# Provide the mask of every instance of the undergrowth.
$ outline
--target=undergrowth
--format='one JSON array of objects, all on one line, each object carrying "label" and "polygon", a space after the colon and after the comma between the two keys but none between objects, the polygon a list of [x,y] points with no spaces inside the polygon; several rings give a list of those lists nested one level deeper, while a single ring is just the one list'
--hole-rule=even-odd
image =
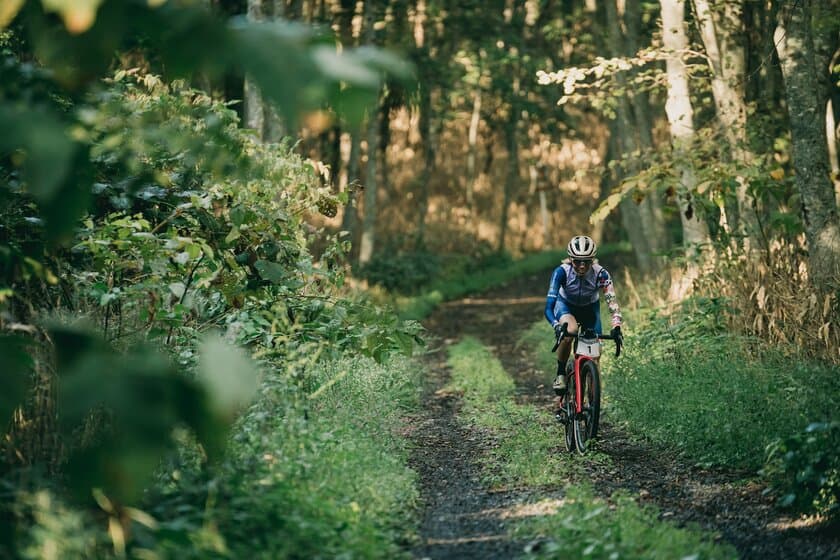
[{"label": "undergrowth", "polygon": [[415,473],[405,466],[408,450],[398,435],[404,413],[418,404],[418,367],[406,358],[395,358],[384,366],[366,358],[345,358],[325,363],[315,377],[320,389],[306,393],[289,381],[290,372],[268,374],[262,385],[259,398],[237,422],[224,462],[210,472],[200,467],[202,450],[187,438],[181,442],[180,459],[162,464],[157,481],[134,518],[122,520],[132,541],[121,551],[112,529],[108,536],[90,511],[65,506],[59,495],[43,489],[30,493],[18,491],[7,497],[16,499],[15,515],[30,518],[27,533],[16,536],[20,558],[103,558],[126,555],[133,558],[401,558],[401,548],[413,539],[418,496]]},{"label": "undergrowth", "polygon": [[478,268],[462,267],[450,272],[447,276],[434,281],[416,296],[396,296],[393,302],[401,318],[419,320],[429,315],[439,303],[478,292],[500,285],[515,278],[536,272],[544,271],[560,263],[566,255],[557,251],[548,251],[529,255],[517,260],[507,259],[488,261],[486,266]]}]

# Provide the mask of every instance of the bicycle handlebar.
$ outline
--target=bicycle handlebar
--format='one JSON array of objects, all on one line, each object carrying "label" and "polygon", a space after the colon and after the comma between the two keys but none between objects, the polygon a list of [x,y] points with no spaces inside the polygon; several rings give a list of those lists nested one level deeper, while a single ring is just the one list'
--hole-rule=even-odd
[{"label": "bicycle handlebar", "polygon": [[[561,331],[556,334],[555,343],[551,350],[552,353],[556,351],[559,346],[561,341],[565,338],[577,339],[582,333],[576,333],[574,334],[566,332],[566,325],[563,324]],[[600,340],[612,340],[616,342],[616,357],[620,356],[623,345],[623,336],[604,335],[595,335]]]}]

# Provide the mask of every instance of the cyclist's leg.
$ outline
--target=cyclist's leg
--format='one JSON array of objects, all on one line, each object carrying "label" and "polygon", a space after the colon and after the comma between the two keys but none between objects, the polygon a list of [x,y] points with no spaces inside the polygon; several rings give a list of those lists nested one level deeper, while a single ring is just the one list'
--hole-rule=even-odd
[{"label": "cyclist's leg", "polygon": [[[569,357],[572,347],[573,339],[569,338],[564,338],[561,342],[558,348],[557,353],[558,363],[565,364]],[[567,332],[571,334],[577,333],[578,329],[578,324],[576,318],[571,313],[562,315],[560,321],[567,324]]]},{"label": "cyclist's leg", "polygon": [[[578,322],[571,306],[561,299],[559,297],[554,309],[555,315],[560,317],[559,322],[567,324],[567,332],[571,334],[577,333],[578,326]],[[564,338],[558,347],[557,353],[558,363],[564,365],[568,359],[572,348],[572,339]]]},{"label": "cyclist's leg", "polygon": [[[566,391],[565,366],[571,352],[572,344],[572,339],[564,338],[559,344],[557,352],[557,358],[558,362],[556,376],[553,383],[553,387],[555,394],[562,398]],[[555,315],[559,317],[560,322],[567,324],[567,332],[573,334],[577,332],[578,324],[576,319],[565,301],[559,299],[554,309]],[[557,406],[561,407],[561,399],[558,399]]]}]

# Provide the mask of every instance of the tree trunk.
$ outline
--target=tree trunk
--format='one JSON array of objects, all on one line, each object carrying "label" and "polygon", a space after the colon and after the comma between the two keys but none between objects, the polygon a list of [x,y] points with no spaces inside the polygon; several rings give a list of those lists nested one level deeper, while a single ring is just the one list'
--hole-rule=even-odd
[{"label": "tree trunk", "polygon": [[427,83],[420,84],[420,103],[419,128],[421,140],[421,148],[423,155],[423,167],[418,186],[418,197],[416,237],[415,245],[419,250],[425,246],[425,233],[429,202],[430,184],[434,173],[436,157],[432,127],[432,97]]},{"label": "tree trunk", "polygon": [[[669,248],[661,200],[658,193],[652,192],[647,194],[639,206],[639,211],[643,218],[641,222],[652,253],[662,253]],[[654,144],[652,132],[653,126],[648,95],[646,91],[637,91],[632,97],[633,111],[636,130],[638,134],[638,146],[642,152],[653,150]],[[627,0],[626,5],[625,19],[627,32],[627,56],[634,56],[642,46],[639,37],[639,28],[642,22],[642,17],[639,0]],[[660,265],[664,260],[664,256],[654,258]],[[639,70],[633,70],[631,75],[637,74]]]},{"label": "tree trunk", "polygon": [[346,179],[345,190],[348,196],[344,209],[341,228],[349,233],[350,240],[355,242],[358,221],[356,209],[356,198],[358,194],[358,175],[360,152],[360,143],[361,131],[354,131],[350,133],[351,139],[351,143],[346,170]]},{"label": "tree trunk", "polygon": [[676,165],[680,176],[680,187],[677,194],[683,235],[686,263],[685,269],[679,277],[672,278],[671,288],[669,296],[672,301],[682,300],[690,290],[694,280],[698,277],[703,260],[699,258],[710,243],[709,229],[693,197],[696,185],[694,168],[688,162],[692,160],[685,152],[690,149],[694,135],[693,112],[689,92],[689,83],[683,55],[688,43],[684,25],[684,0],[660,0],[662,14],[663,40],[664,46],[669,55],[666,61],[668,92],[665,108],[669,123]]},{"label": "tree trunk", "polygon": [[819,74],[826,72],[827,68],[817,67],[812,22],[813,0],[799,0],[781,7],[775,35],[777,50],[782,67],[793,142],[793,158],[797,185],[801,195],[803,218],[809,250],[809,274],[814,288],[820,290],[836,288],[837,276],[840,271],[840,226],[833,188],[829,175],[828,153],[824,130],[824,109],[826,100],[820,98]]},{"label": "tree trunk", "polygon": [[[380,123],[378,122],[380,98],[378,95],[376,104],[368,109],[367,136],[367,163],[362,226],[362,233],[359,254],[359,265],[363,266],[370,262],[374,253],[377,210],[378,187],[377,174],[377,158],[379,154],[378,140]],[[373,1],[366,1],[364,7],[364,44],[369,45],[375,45],[374,26],[376,15]]]},{"label": "tree trunk", "polygon": [[838,142],[836,121],[834,115],[833,100],[829,99],[826,109],[826,134],[832,180],[834,182],[836,202],[840,207],[840,160],[838,157]]},{"label": "tree trunk", "polygon": [[377,113],[375,108],[368,111],[367,142],[367,165],[364,192],[364,198],[362,228],[359,256],[359,265],[363,266],[371,260],[374,250],[377,203],[377,181],[376,162],[378,151],[378,132]]},{"label": "tree trunk", "polygon": [[509,214],[509,207],[513,198],[519,179],[519,155],[518,136],[517,131],[519,122],[517,104],[513,103],[511,107],[505,132],[508,155],[507,172],[503,192],[503,200],[499,225],[499,235],[497,247],[498,252],[502,253],[505,249],[507,229],[507,225]]},{"label": "tree trunk", "polygon": [[481,99],[481,92],[477,89],[474,93],[473,111],[472,111],[468,136],[467,173],[466,196],[466,202],[471,215],[474,210],[474,190],[476,178],[476,168],[477,146],[478,128],[480,123]]},{"label": "tree trunk", "polygon": [[[255,131],[256,138],[261,141],[264,140],[265,116],[265,104],[259,90],[252,80],[246,75],[244,85],[244,103],[245,123],[246,127]],[[262,0],[248,0],[247,5],[247,20],[255,22],[261,22],[265,20],[265,7]]]},{"label": "tree trunk", "polygon": [[[644,270],[648,270],[652,264],[649,241],[645,232],[650,226],[642,226],[644,217],[633,200],[626,197],[620,204],[620,208],[622,223],[633,247],[638,265]],[[616,168],[618,174],[617,179],[619,183],[627,174],[625,168],[627,157],[635,148],[635,143],[630,131],[631,114],[629,101],[626,95],[617,100],[616,116],[613,122],[612,133],[616,135],[617,156],[621,165]],[[606,24],[608,32],[608,43],[611,56],[621,56],[625,53],[623,46],[625,42],[622,34],[616,6],[616,0],[607,0],[605,4]],[[618,73],[616,79],[620,89],[627,91],[627,83],[626,76],[622,73]]]},{"label": "tree trunk", "polygon": [[[724,135],[730,146],[733,161],[744,167],[751,165],[754,158],[747,145],[746,129],[745,74],[746,61],[743,40],[746,33],[743,22],[743,0],[710,0],[694,0],[697,21],[700,33],[712,71],[712,90],[718,117],[721,123]],[[745,250],[755,249],[760,235],[755,200],[749,195],[747,179],[738,173],[736,193],[738,212],[736,231],[743,237]]]}]

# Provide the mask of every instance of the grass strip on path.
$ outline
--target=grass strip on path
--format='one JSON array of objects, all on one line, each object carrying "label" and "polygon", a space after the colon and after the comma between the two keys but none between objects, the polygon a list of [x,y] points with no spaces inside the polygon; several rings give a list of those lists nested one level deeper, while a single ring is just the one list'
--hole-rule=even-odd
[{"label": "grass strip on path", "polygon": [[[534,406],[517,404],[514,400],[514,381],[490,351],[474,338],[467,338],[449,348],[449,363],[452,369],[452,377],[447,389],[463,393],[462,421],[490,433],[496,442],[489,450],[484,462],[488,483],[532,489],[559,486],[571,477],[581,474],[585,461],[604,460],[598,455],[580,457],[569,454],[562,446],[561,429],[547,414]],[[531,542],[525,553],[530,558],[567,558],[579,556],[596,559],[635,558],[706,558],[713,559],[733,558],[737,555],[730,546],[714,544],[707,533],[659,521],[656,508],[639,506],[631,497],[615,494],[608,503],[595,497],[593,491],[585,485],[566,485],[564,499],[533,506],[534,515],[523,516],[513,529],[515,538]]]}]

